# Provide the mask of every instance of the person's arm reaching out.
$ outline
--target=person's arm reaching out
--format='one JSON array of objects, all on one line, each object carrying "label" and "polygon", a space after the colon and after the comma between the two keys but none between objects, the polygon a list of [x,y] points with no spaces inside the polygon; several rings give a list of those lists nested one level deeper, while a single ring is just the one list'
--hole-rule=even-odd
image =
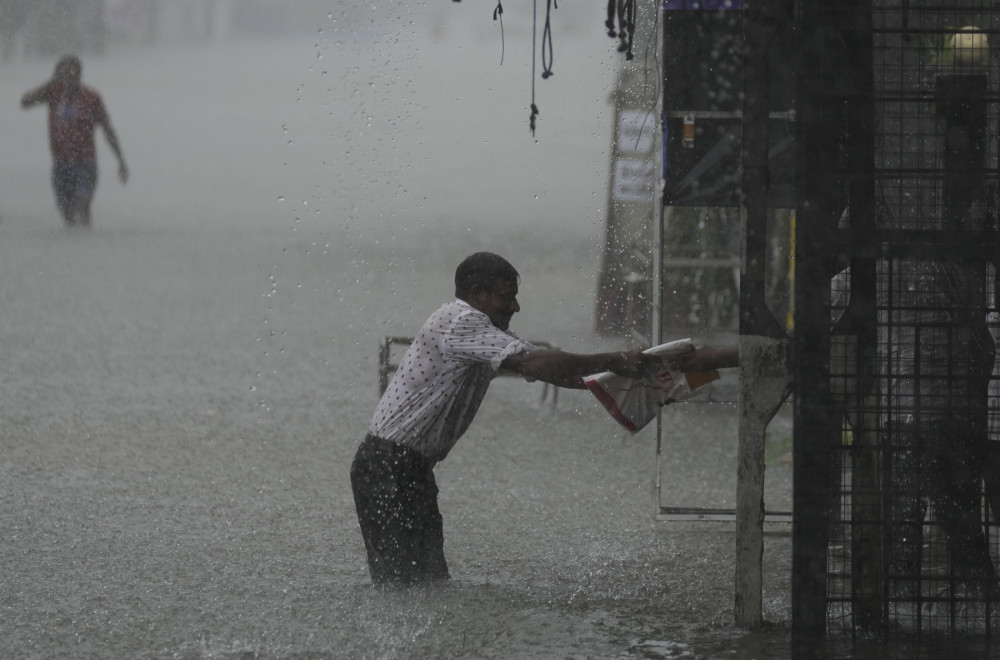
[{"label": "person's arm reaching out", "polygon": [[22,108],[29,108],[44,102],[51,82],[50,81],[35,89],[31,90],[24,94],[21,100],[21,104]]},{"label": "person's arm reaching out", "polygon": [[584,390],[583,376],[608,371],[631,378],[641,377],[644,373],[657,370],[663,363],[663,357],[644,354],[640,351],[630,351],[589,354],[578,354],[555,350],[533,350],[515,354],[505,359],[501,365],[503,369],[558,386]]}]

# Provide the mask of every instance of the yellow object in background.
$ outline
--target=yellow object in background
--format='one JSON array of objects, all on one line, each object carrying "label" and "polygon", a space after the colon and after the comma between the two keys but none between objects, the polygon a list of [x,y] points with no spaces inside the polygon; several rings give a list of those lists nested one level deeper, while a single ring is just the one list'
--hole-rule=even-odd
[{"label": "yellow object in background", "polygon": [[949,37],[946,46],[946,51],[950,52],[952,62],[957,65],[981,65],[987,63],[989,56],[989,39],[987,34],[975,26],[965,26]]}]

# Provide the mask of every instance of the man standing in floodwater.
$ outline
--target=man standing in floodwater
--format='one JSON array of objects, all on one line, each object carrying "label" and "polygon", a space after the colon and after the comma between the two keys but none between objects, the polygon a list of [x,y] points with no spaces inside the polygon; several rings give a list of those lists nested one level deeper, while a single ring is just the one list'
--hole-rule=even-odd
[{"label": "man standing in floodwater", "polygon": [[496,254],[481,252],[464,259],[455,272],[456,298],[433,313],[415,338],[379,402],[365,438],[357,452],[351,468],[351,479],[360,526],[366,547],[371,578],[374,584],[411,584],[450,578],[443,550],[443,526],[437,500],[438,491],[433,474],[434,465],[444,459],[470,425],[492,380],[502,369],[559,386],[584,389],[583,376],[608,371],[634,378],[661,365],[660,358],[634,351],[582,355],[538,348],[508,330],[511,317],[520,310],[517,300],[519,275],[509,262]]},{"label": "man standing in floodwater", "polygon": [[127,182],[128,170],[115,132],[100,95],[94,90],[81,84],[82,64],[77,56],[67,55],[58,61],[52,78],[42,86],[25,94],[21,102],[23,109],[44,103],[48,105],[48,128],[50,147],[53,159],[52,182],[58,208],[67,225],[91,225],[91,204],[96,188],[98,176],[94,135],[96,126],[102,127],[106,138],[119,163],[119,177],[123,184]]}]

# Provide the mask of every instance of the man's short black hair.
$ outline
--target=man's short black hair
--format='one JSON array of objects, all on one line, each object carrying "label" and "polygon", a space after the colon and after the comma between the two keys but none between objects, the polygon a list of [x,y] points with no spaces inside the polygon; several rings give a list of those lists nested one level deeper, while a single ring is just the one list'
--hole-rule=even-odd
[{"label": "man's short black hair", "polygon": [[73,67],[78,72],[82,73],[82,63],[79,57],[73,54],[65,54],[57,62],[55,69],[57,71],[64,67]]},{"label": "man's short black hair", "polygon": [[502,282],[519,282],[519,274],[509,262],[501,256],[488,252],[479,252],[469,256],[457,267],[455,275],[456,297],[465,300],[476,284],[488,291],[492,291],[495,286]]}]

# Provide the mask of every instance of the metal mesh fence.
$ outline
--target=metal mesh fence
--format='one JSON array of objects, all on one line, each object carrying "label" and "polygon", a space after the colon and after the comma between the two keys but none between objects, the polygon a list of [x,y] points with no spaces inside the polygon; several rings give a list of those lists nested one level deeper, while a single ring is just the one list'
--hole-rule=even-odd
[{"label": "metal mesh fence", "polygon": [[[1000,596],[996,570],[1000,549],[996,519],[1000,512],[1000,384],[996,362],[995,250],[1000,72],[995,44],[1000,43],[1000,8],[991,1],[875,0],[869,8],[873,94],[854,136],[848,128],[842,162],[829,164],[841,173],[847,201],[840,223],[847,248],[831,281],[830,396],[842,428],[829,452],[831,469],[826,588],[827,632],[855,634],[860,630],[926,635],[995,634],[1000,630]],[[859,172],[851,168],[858,133],[871,135],[872,170]],[[874,208],[851,208],[855,177],[866,177]]]}]

